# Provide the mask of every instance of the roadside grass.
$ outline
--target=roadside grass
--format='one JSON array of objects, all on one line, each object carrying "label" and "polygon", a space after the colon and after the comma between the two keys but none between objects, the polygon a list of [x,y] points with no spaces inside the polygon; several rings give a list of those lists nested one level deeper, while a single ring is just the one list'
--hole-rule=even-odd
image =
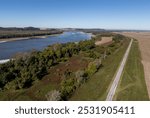
[{"label": "roadside grass", "polygon": [[124,54],[127,48],[130,41],[131,40],[125,40],[123,44],[118,50],[103,61],[103,67],[94,75],[85,83],[75,91],[75,92],[70,99],[72,101],[79,101],[77,100],[86,101],[90,101],[90,100],[94,101],[101,100],[105,100],[111,84],[113,80],[113,78],[116,72]]},{"label": "roadside grass", "polygon": [[125,66],[123,74],[118,87],[116,93],[115,97],[114,95],[114,100],[121,101],[142,101],[149,100],[148,93],[146,87],[146,85],[144,77],[144,73],[143,66],[141,62],[141,56],[140,51],[138,45],[138,43],[135,39],[134,41],[131,48],[127,62]]}]

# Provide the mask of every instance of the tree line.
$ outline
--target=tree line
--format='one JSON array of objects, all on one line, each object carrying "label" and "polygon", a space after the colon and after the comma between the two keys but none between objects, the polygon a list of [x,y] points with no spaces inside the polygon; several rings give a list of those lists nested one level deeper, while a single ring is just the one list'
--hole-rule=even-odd
[{"label": "tree line", "polygon": [[10,61],[10,62],[0,65],[0,88],[3,89],[18,89],[27,88],[31,86],[34,82],[40,80],[41,78],[47,74],[49,68],[59,63],[60,62],[67,60],[67,58],[70,58],[73,54],[77,54],[81,51],[84,51],[89,50],[95,47],[94,41],[92,40],[88,40],[84,41],[81,41],[78,43],[57,44],[55,44],[46,48],[45,50],[41,51],[34,51],[30,54],[29,55],[25,55]]},{"label": "tree line", "polygon": [[19,31],[14,31],[16,30],[10,31],[5,31],[1,30],[3,31],[0,30],[0,39],[13,38],[26,37],[41,36],[46,35],[59,34],[63,32],[64,31],[54,30],[47,30],[43,31],[37,30],[38,31],[34,30],[27,30],[23,31],[25,30],[21,31],[23,30]]}]

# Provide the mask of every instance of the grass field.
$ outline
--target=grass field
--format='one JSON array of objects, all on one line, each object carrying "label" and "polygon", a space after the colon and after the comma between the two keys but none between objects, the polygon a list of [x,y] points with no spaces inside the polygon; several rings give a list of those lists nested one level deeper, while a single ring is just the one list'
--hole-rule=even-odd
[{"label": "grass field", "polygon": [[143,66],[141,62],[141,57],[138,45],[138,42],[135,40],[132,45],[130,53],[125,67],[124,72],[123,74],[115,95],[114,100],[116,100],[121,101],[119,100],[126,101],[139,101],[149,100],[148,95],[148,93],[146,87],[144,76]]},{"label": "grass field", "polygon": [[119,65],[126,50],[128,46],[129,42],[129,40],[126,40],[120,48],[113,54],[107,58],[106,59],[103,63],[103,67],[93,76],[84,84],[79,88],[76,91],[73,95],[70,100],[95,100],[105,100],[110,86],[113,80],[114,75],[117,70]]}]

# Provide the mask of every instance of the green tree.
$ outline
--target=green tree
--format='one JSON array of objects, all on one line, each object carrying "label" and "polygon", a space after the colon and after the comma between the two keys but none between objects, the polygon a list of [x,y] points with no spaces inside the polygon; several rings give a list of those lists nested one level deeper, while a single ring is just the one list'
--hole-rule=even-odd
[{"label": "green tree", "polygon": [[87,70],[86,70],[89,76],[90,76],[97,72],[98,68],[99,69],[101,65],[102,64],[100,59],[96,59],[95,61],[89,63]]}]

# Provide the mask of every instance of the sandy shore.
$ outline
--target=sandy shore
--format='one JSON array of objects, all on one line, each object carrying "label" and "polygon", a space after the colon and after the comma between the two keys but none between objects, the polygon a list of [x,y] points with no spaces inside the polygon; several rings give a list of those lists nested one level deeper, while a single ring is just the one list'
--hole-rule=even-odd
[{"label": "sandy shore", "polygon": [[124,33],[120,33],[126,36],[132,37],[138,40],[141,53],[142,59],[142,63],[144,67],[145,80],[146,82],[148,92],[149,96],[150,99],[150,32],[122,32]]},{"label": "sandy shore", "polygon": [[9,60],[10,62],[10,59],[6,59],[4,60],[0,60],[0,64],[3,64],[8,62]]},{"label": "sandy shore", "polygon": [[14,38],[0,39],[0,43],[2,43],[12,41],[23,40],[35,38],[47,38],[47,37],[52,35],[48,35],[44,36],[40,36],[26,37]]},{"label": "sandy shore", "polygon": [[50,36],[56,36],[61,34],[54,34],[50,35],[38,36],[26,37],[12,38],[0,39],[0,43],[2,43],[12,41],[22,40],[31,39],[37,38],[41,39],[46,38]]}]

